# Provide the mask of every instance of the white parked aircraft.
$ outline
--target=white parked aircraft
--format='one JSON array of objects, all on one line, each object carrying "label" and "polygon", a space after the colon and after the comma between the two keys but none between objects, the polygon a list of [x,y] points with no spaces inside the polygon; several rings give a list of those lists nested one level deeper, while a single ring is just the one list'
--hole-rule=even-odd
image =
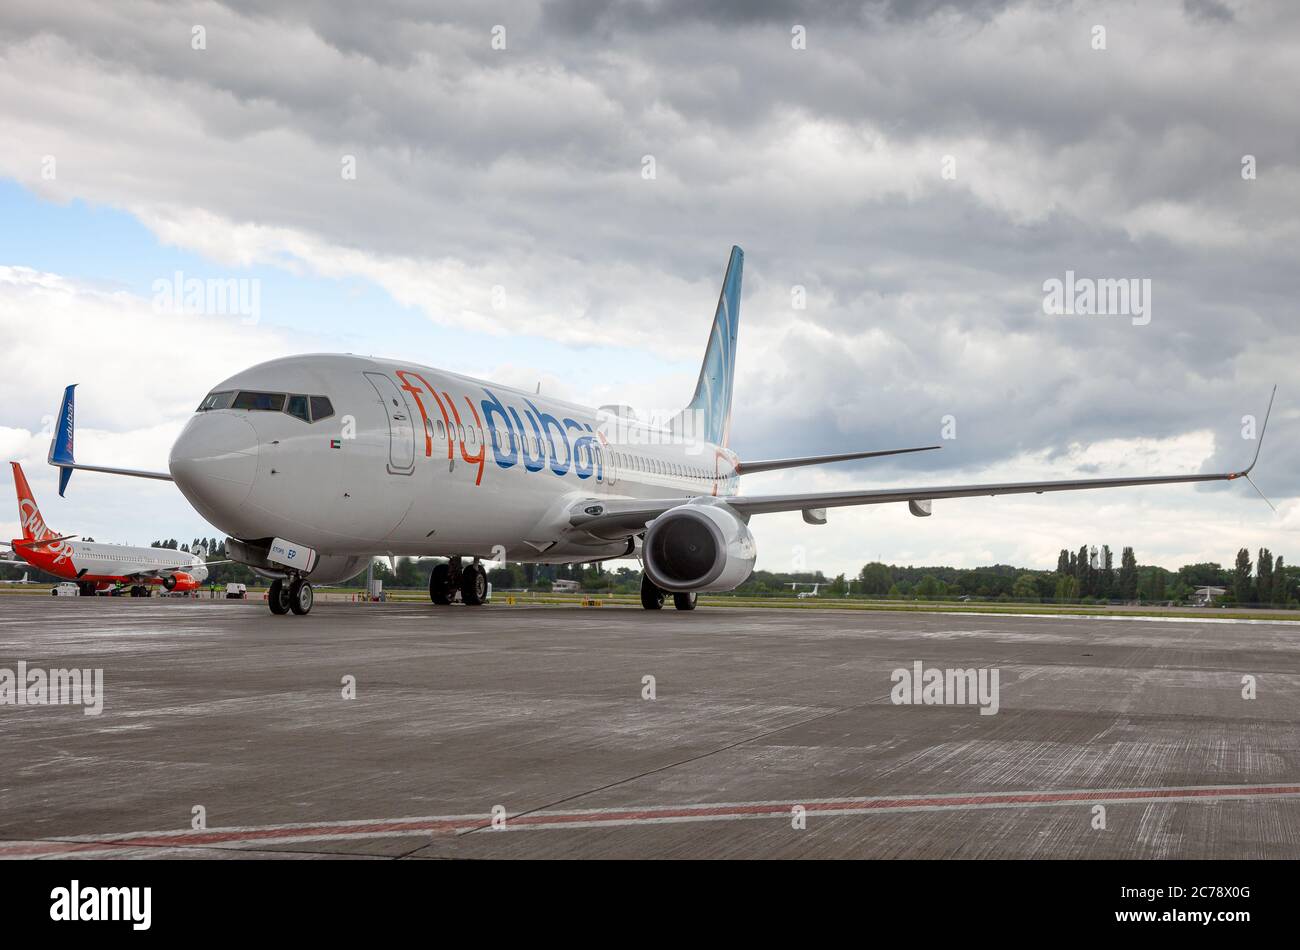
[{"label": "white parked aircraft", "polygon": [[748,523],[755,514],[800,510],[809,524],[825,524],[828,507],[906,502],[915,516],[929,516],[933,499],[1228,480],[1248,475],[1242,472],[745,496],[736,492],[742,474],[933,449],[939,446],[745,462],[728,447],[744,252],[733,247],[694,396],[685,409],[662,427],[639,422],[623,407],[588,408],[405,361],[341,355],[312,355],[281,359],[253,367],[213,387],[172,448],[168,474],[78,464],[73,457],[74,388],[67,387],[49,462],[61,469],[61,494],[75,469],[174,481],[203,518],[230,535],[227,554],[274,581],[269,603],[274,614],[310,612],[314,583],[334,583],[354,575],[373,555],[448,557],[431,573],[430,594],[434,604],[446,604],[457,590],[466,605],[481,604],[487,584],[482,558],[544,563],[581,563],[638,555],[644,563],[642,606],[658,610],[670,592],[678,609],[693,609],[697,592],[732,590],[751,574],[757,550]]}]

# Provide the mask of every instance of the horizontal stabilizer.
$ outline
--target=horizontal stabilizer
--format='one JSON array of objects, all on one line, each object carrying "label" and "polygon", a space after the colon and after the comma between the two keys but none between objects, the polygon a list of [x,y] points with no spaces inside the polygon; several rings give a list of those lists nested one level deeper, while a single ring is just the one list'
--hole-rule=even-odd
[{"label": "horizontal stabilizer", "polygon": [[913,453],[941,449],[940,445],[888,450],[881,450],[809,457],[801,457],[771,460],[740,462],[737,466],[737,471],[740,475],[799,467]]},{"label": "horizontal stabilizer", "polygon": [[36,540],[28,540],[15,542],[15,547],[30,548],[38,548],[59,543],[77,538],[77,535],[66,535],[58,537],[52,537]]}]

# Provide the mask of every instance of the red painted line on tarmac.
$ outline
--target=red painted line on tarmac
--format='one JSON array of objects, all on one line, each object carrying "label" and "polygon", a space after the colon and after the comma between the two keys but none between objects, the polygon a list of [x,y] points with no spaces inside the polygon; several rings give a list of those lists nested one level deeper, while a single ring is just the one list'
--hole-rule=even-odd
[{"label": "red painted line on tarmac", "polygon": [[[1300,785],[1282,786],[1246,786],[1231,788],[1180,788],[1082,792],[1040,793],[982,793],[960,796],[926,796],[902,798],[853,799],[807,803],[802,805],[808,814],[859,811],[924,808],[939,810],[958,809],[971,806],[1074,803],[1155,800],[1177,798],[1215,798],[1275,795],[1300,795]],[[507,820],[509,826],[571,824],[620,821],[629,822],[682,818],[700,819],[773,815],[788,816],[792,808],[802,803],[793,801],[786,803],[767,803],[711,806],[699,805],[632,810],[567,813],[534,813]]]},{"label": "red painted line on tarmac", "polygon": [[[506,818],[505,830],[572,828],[789,816],[795,806],[803,807],[807,815],[862,814],[881,811],[951,811],[973,808],[1082,804],[1096,802],[1121,803],[1168,800],[1231,799],[1300,796],[1300,784],[1241,786],[1201,786],[1049,792],[980,793],[775,802],[700,804],[555,812],[540,811]],[[226,845],[281,844],[309,841],[335,841],[464,833],[490,828],[491,816],[458,816],[286,825],[194,831],[167,831],[20,842],[0,843],[0,858],[43,858],[150,848],[182,848]]]}]

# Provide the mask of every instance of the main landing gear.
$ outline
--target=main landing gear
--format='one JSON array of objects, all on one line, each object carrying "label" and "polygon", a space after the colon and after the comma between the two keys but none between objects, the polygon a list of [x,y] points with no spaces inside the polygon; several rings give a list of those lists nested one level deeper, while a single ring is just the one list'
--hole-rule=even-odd
[{"label": "main landing gear", "polygon": [[[643,574],[641,590],[641,602],[644,609],[651,610],[659,610],[663,608],[667,592],[657,587],[648,577]],[[674,607],[678,610],[687,611],[696,609],[697,593],[672,593]]]},{"label": "main landing gear", "polygon": [[457,556],[450,559],[448,563],[436,565],[431,573],[429,590],[431,602],[436,605],[450,605],[458,592],[462,603],[468,606],[478,606],[486,602],[488,586],[486,570],[476,559],[471,565],[463,566],[461,557]]},{"label": "main landing gear", "polygon": [[297,577],[287,580],[274,580],[267,595],[272,614],[279,616],[288,615],[291,611],[294,615],[303,616],[309,614],[314,604],[314,591],[311,584],[305,578]]}]

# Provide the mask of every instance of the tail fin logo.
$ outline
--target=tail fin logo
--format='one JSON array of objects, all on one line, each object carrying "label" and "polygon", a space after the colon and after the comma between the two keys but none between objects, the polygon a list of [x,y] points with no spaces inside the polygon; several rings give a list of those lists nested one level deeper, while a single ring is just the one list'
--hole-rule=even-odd
[{"label": "tail fin logo", "polygon": [[64,448],[61,454],[68,459],[75,458],[74,444],[75,440],[75,406],[73,400],[70,395],[66,402],[64,418],[64,431],[65,435]]},{"label": "tail fin logo", "polygon": [[50,541],[46,544],[37,544],[57,537],[47,526],[20,465],[11,462],[17,492],[19,519],[24,541],[33,542],[32,546],[23,548],[23,558],[44,568],[48,557],[50,566],[57,566],[70,559],[74,550],[65,540]]},{"label": "tail fin logo", "polygon": [[18,463],[12,463],[13,473],[18,502],[19,518],[25,541],[42,541],[54,536],[45,523],[24,472]]},{"label": "tail fin logo", "polygon": [[42,541],[52,536],[34,500],[27,498],[19,500],[19,508],[20,522],[23,532],[24,540],[35,541]]}]

